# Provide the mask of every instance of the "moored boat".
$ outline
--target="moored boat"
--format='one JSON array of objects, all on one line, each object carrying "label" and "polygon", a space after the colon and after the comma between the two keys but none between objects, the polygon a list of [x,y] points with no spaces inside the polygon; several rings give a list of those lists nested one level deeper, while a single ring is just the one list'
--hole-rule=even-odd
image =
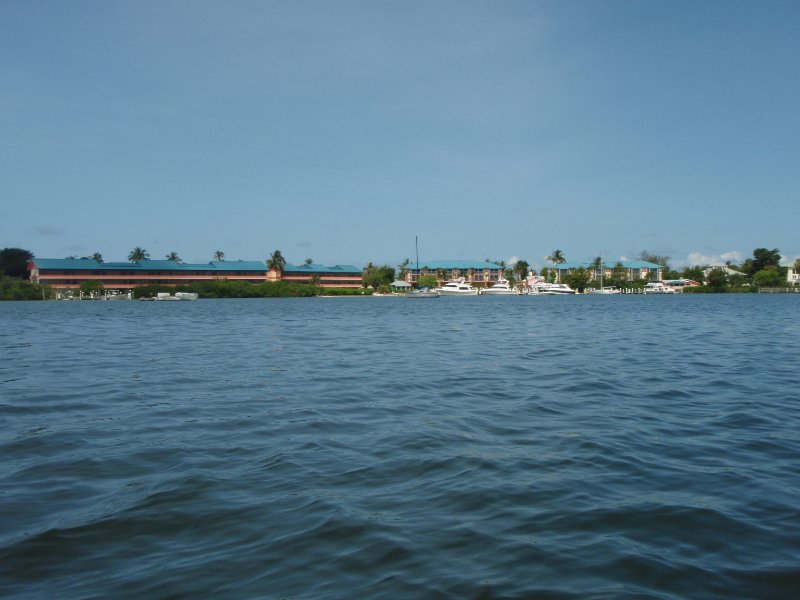
[{"label": "moored boat", "polygon": [[660,281],[656,282],[651,282],[647,283],[643,289],[643,294],[674,294],[676,293],[675,289],[667,286],[663,282]]},{"label": "moored boat", "polygon": [[607,286],[609,287],[604,287],[597,289],[588,290],[585,292],[595,295],[614,295],[622,293],[620,289],[613,286]]},{"label": "moored boat", "polygon": [[478,289],[473,287],[466,283],[465,278],[462,277],[448,282],[441,287],[434,290],[441,295],[450,296],[473,296],[478,295]]},{"label": "moored boat", "polygon": [[428,288],[420,288],[403,295],[408,298],[437,298],[441,295],[435,290]]},{"label": "moored boat", "polygon": [[500,279],[488,288],[480,290],[480,295],[516,295],[518,294],[517,290],[511,287],[509,281],[505,279]]},{"label": "moored boat", "polygon": [[566,284],[560,283],[540,283],[528,291],[528,295],[571,295],[577,292],[571,288]]}]

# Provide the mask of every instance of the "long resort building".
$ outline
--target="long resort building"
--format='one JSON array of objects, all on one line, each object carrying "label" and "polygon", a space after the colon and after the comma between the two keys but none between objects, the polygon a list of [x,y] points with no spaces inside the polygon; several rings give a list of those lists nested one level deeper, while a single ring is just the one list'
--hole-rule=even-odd
[{"label": "long resort building", "polygon": [[420,276],[431,275],[435,277],[440,285],[447,281],[463,277],[466,282],[480,286],[488,286],[502,278],[504,274],[504,267],[496,263],[484,261],[456,260],[458,261],[426,261],[418,266],[414,264],[405,265],[405,281],[410,284],[416,284]]},{"label": "long resort building", "polygon": [[[663,277],[665,269],[662,265],[643,260],[631,260],[602,263],[603,275],[606,279],[610,278],[616,268],[621,268],[627,281],[645,280],[650,279],[660,281]],[[562,281],[572,273],[580,269],[584,269],[590,273],[592,282],[600,279],[600,268],[595,267],[593,263],[587,262],[570,262],[547,267],[557,272],[557,281]]]},{"label": "long resort building", "polygon": [[91,258],[73,259],[61,259],[33,258],[29,264],[31,282],[48,285],[56,289],[77,289],[85,281],[99,281],[106,290],[130,290],[139,286],[154,284],[173,286],[220,279],[249,282],[255,284],[283,281],[295,283],[314,283],[323,287],[338,287],[357,288],[362,286],[362,269],[352,265],[336,265],[331,267],[318,264],[287,265],[281,270],[269,270],[263,261],[214,261],[204,264],[191,264],[168,260],[143,260],[131,262],[99,262]]}]

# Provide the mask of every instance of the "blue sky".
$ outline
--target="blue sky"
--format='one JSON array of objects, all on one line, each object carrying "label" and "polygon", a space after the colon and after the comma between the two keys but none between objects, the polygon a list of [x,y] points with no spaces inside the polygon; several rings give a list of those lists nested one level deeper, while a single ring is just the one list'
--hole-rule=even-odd
[{"label": "blue sky", "polygon": [[788,261],[800,255],[798,193],[800,186],[800,2],[677,1],[470,2],[464,1],[46,2],[6,0],[0,6],[0,246],[21,246],[44,258],[101,252],[107,260],[124,260],[132,247],[143,246],[157,259],[174,250],[186,261],[205,262],[219,249],[230,259],[264,259],[277,247],[292,263],[396,263],[413,255],[417,235],[423,259],[525,259],[539,266],[556,247],[570,260],[634,258],[643,250],[673,256],[673,265],[747,258],[755,247],[779,248]]}]

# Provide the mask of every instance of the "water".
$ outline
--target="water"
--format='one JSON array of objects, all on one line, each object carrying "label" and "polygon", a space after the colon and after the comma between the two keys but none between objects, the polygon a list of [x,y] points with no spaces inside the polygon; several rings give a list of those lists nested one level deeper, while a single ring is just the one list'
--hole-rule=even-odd
[{"label": "water", "polygon": [[685,296],[446,298],[427,300],[372,298],[273,300],[215,300],[179,303],[96,302],[3,303],[0,314],[0,595],[23,598],[259,597],[276,598],[440,598],[797,597],[800,586],[800,394],[796,377],[800,347],[799,296]]}]

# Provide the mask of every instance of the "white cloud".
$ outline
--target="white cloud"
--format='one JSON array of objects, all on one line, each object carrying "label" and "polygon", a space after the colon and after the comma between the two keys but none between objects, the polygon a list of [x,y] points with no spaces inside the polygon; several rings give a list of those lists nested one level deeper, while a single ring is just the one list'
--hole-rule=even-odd
[{"label": "white cloud", "polygon": [[514,255],[506,259],[506,264],[509,265],[513,265],[517,263],[520,259],[518,256]]},{"label": "white cloud", "polygon": [[744,257],[739,251],[729,251],[718,254],[707,255],[701,252],[690,252],[685,260],[677,260],[672,264],[673,268],[677,268],[699,266],[724,266],[728,260],[735,265],[741,263]]}]

